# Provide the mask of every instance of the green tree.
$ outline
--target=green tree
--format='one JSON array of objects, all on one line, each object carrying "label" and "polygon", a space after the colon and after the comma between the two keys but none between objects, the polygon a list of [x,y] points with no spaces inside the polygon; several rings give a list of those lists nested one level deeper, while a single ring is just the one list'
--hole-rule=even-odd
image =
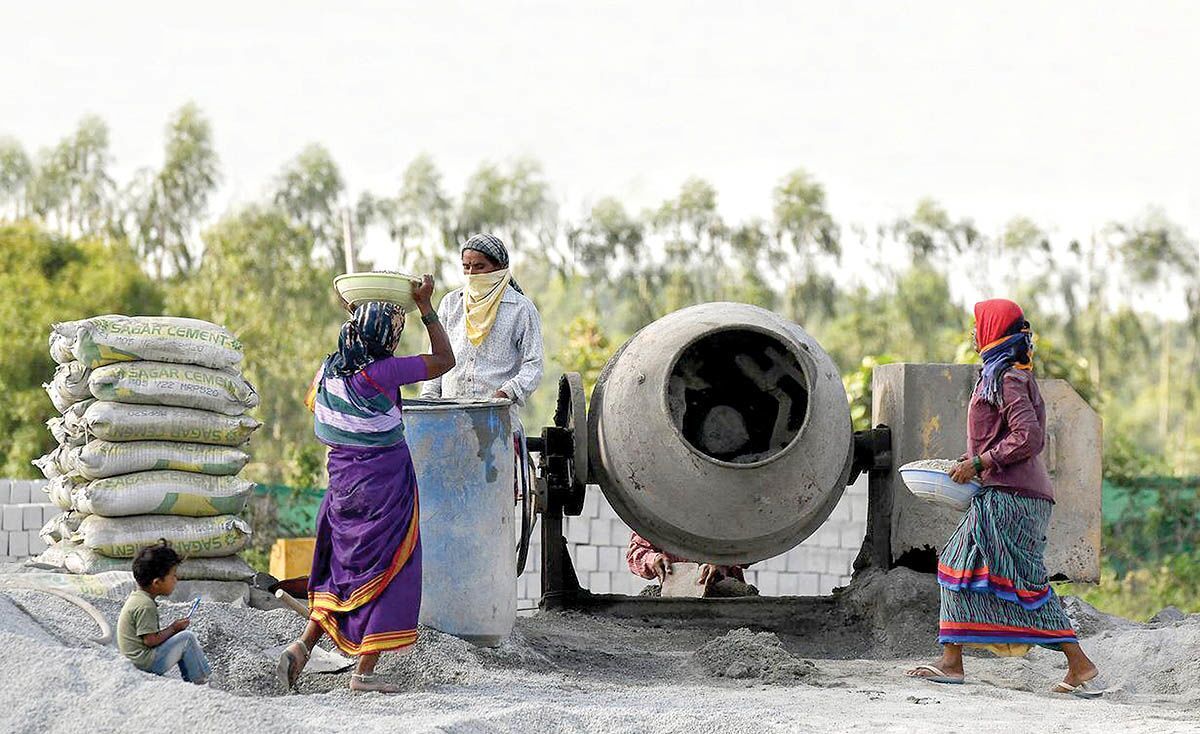
[{"label": "green tree", "polygon": [[25,477],[35,475],[30,461],[53,447],[53,440],[43,422],[56,412],[40,385],[53,377],[54,365],[46,351],[50,324],[109,313],[146,314],[161,313],[162,297],[158,288],[140,269],[133,249],[121,241],[75,240],[52,234],[32,222],[0,226],[0,291],[11,295],[0,300],[0,389],[6,398],[0,404],[0,460],[2,476]]},{"label": "green tree", "polygon": [[134,205],[135,228],[144,256],[152,262],[159,278],[163,279],[168,261],[176,274],[188,274],[193,270],[198,259],[197,244],[199,226],[207,214],[209,199],[220,181],[219,162],[213,143],[211,125],[194,103],[188,103],[178,110],[167,125],[164,164],[159,172],[144,174],[145,181]]},{"label": "green tree", "polygon": [[404,171],[400,190],[395,198],[380,200],[380,212],[390,237],[399,247],[397,266],[406,271],[429,268],[431,272],[440,273],[449,264],[447,256],[458,255],[454,240],[452,220],[452,205],[443,188],[441,175],[429,155],[421,155],[414,159]]},{"label": "green tree", "polygon": [[0,206],[0,210],[6,219],[21,219],[26,213],[26,193],[33,171],[32,163],[28,155],[18,141],[11,137],[0,138]]},{"label": "green tree", "polygon": [[273,202],[289,217],[291,222],[306,231],[321,255],[328,257],[331,263],[343,263],[341,207],[339,203],[346,186],[338,166],[327,149],[319,144],[310,144],[298,156],[286,165],[276,180]]},{"label": "green tree", "polygon": [[96,116],[87,116],[80,121],[74,133],[61,141],[54,148],[42,151],[29,184],[30,209],[43,220],[51,220],[60,231],[69,234],[100,234],[106,232],[116,216],[115,184],[108,171],[111,160],[109,149],[109,131],[105,122]]}]

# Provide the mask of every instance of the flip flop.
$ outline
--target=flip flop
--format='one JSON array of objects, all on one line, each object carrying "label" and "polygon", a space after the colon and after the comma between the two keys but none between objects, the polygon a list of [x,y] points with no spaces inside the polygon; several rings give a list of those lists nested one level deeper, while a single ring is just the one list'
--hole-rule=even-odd
[{"label": "flip flop", "polygon": [[1089,700],[1100,698],[1106,691],[1089,687],[1089,682],[1084,682],[1077,686],[1073,686],[1064,681],[1060,681],[1053,686],[1051,690],[1052,693],[1067,695]]},{"label": "flip flop", "polygon": [[909,674],[908,677],[924,680],[934,683],[945,684],[963,684],[965,681],[965,676],[951,676],[935,666],[926,664],[917,666],[913,671],[926,671],[934,675],[913,675]]}]

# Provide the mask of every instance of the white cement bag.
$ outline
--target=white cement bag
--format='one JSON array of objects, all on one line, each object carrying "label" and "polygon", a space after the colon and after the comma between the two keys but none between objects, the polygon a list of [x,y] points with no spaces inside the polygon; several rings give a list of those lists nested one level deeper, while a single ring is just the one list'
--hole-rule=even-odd
[{"label": "white cement bag", "polygon": [[239,446],[247,442],[252,434],[261,424],[249,416],[233,416],[181,407],[131,405],[99,400],[86,411],[83,421],[89,436],[115,442],[150,440],[159,440],[229,446]]},{"label": "white cement bag", "polygon": [[241,362],[243,355],[242,345],[228,330],[216,325],[202,320],[160,316],[148,317],[95,317],[80,326],[72,350],[77,359],[92,368],[116,362],[143,360],[199,365],[218,369],[235,366]]},{"label": "white cement bag", "polygon": [[238,514],[243,510],[254,488],[254,483],[232,476],[215,476],[170,470],[141,472],[100,479],[77,486],[72,493],[73,505],[79,512],[110,517],[120,517],[136,515],[174,515],[196,517]]},{"label": "white cement bag", "polygon": [[[56,323],[52,325],[49,340],[49,351],[52,358],[57,364],[64,364],[75,359],[72,350],[80,328],[91,319],[82,320]],[[111,314],[100,317],[110,319],[123,317]]]},{"label": "white cement bag", "polygon": [[83,518],[79,513],[67,511],[55,516],[45,523],[39,533],[42,540],[48,545],[71,538],[76,533]]},{"label": "white cement bag", "polygon": [[50,480],[44,489],[49,498],[50,502],[66,512],[74,509],[72,495],[77,486],[81,483],[77,478],[67,475],[63,475]]},{"label": "white cement bag", "polygon": [[[181,581],[188,580],[249,581],[255,576],[255,570],[239,557],[235,555],[215,558],[188,558],[176,568],[176,576]],[[65,570],[75,574],[94,574],[117,570],[130,570],[131,560],[126,558],[112,558],[101,555],[83,545],[65,543],[62,552]]]},{"label": "white cement bag", "polygon": [[66,570],[66,556],[70,543],[55,542],[49,544],[46,550],[40,554],[26,560],[25,565],[29,567],[48,570]]},{"label": "white cement bag", "polygon": [[32,461],[47,479],[53,479],[71,472],[73,467],[72,447],[60,445],[50,452]]},{"label": "white cement bag", "polygon": [[116,558],[133,558],[141,549],[156,544],[162,538],[179,553],[186,557],[218,557],[232,555],[244,549],[251,531],[249,525],[237,517],[228,515],[200,518],[161,515],[108,518],[97,515],[88,515],[83,521],[75,538],[99,554]]},{"label": "white cement bag", "polygon": [[217,370],[209,368],[160,362],[138,361],[113,364],[97,368],[89,378],[90,395],[102,400],[127,403],[184,407],[223,413],[229,415],[239,415],[258,405],[259,399],[256,391],[239,373],[231,369]]},{"label": "white cement bag", "polygon": [[62,413],[75,403],[92,398],[89,386],[89,377],[92,371],[77,361],[72,361],[58,366],[55,371],[55,375],[51,383],[44,383],[43,387],[57,410]]},{"label": "white cement bag", "polygon": [[159,470],[172,470],[219,476],[235,475],[241,471],[250,458],[246,452],[238,448],[194,443],[155,441],[112,442],[96,439],[81,448],[70,450],[67,462],[73,470],[86,479],[99,479],[132,473]]}]

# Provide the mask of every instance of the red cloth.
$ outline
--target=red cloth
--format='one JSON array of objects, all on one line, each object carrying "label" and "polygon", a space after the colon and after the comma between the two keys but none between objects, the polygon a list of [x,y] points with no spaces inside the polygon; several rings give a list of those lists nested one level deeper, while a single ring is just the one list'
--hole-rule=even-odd
[{"label": "red cloth", "polygon": [[1054,495],[1051,481],[1041,456],[1044,448],[1046,419],[1045,406],[1035,379],[1029,371],[1011,370],[1003,375],[1003,404],[999,407],[991,405],[977,393],[973,395],[968,408],[968,456],[981,455],[991,460],[991,466],[985,470],[981,479],[983,484],[1018,496],[1045,499],[1053,502]]},{"label": "red cloth", "polygon": [[976,343],[981,350],[1004,336],[1018,319],[1024,321],[1024,314],[1019,305],[1014,302],[1004,299],[992,299],[977,303],[974,308],[976,324]]},{"label": "red cloth", "polygon": [[[626,556],[629,569],[635,574],[643,578],[653,580],[658,578],[652,567],[657,558],[661,556],[669,563],[688,562],[688,559],[661,551],[640,535],[635,532],[631,534],[630,544]],[[743,566],[718,566],[718,575],[713,581],[726,577],[730,577],[744,582]]]}]

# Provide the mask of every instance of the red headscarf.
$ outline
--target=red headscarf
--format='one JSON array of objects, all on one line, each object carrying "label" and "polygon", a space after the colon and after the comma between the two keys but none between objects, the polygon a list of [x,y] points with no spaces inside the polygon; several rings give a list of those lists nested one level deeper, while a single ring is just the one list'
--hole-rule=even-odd
[{"label": "red headscarf", "polygon": [[986,351],[988,347],[1001,339],[1014,333],[1014,324],[1024,321],[1024,314],[1019,305],[1012,301],[1004,299],[992,299],[975,303],[974,310],[976,322],[976,341],[981,351]]}]

